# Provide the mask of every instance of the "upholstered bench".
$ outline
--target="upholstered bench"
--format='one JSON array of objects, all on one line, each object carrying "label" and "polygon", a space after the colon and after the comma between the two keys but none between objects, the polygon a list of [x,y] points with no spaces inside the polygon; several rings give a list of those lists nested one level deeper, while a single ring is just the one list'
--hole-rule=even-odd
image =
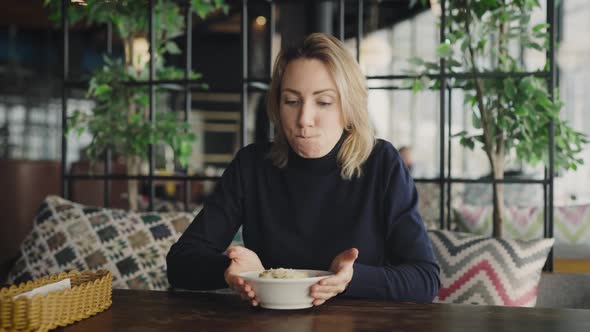
[{"label": "upholstered bench", "polygon": [[541,277],[537,291],[537,307],[569,308],[586,309],[590,309],[590,274],[545,273],[544,273]]},{"label": "upholstered bench", "polygon": [[[8,282],[19,282],[71,269],[110,269],[114,275],[113,286],[117,288],[164,290],[169,288],[166,276],[165,256],[169,248],[178,238],[192,220],[198,209],[191,213],[177,212],[138,213],[120,210],[89,207],[54,196],[45,199],[35,220],[33,229],[21,246],[20,257],[12,268]],[[429,230],[436,257],[441,267],[441,287],[437,302],[551,307],[590,308],[590,275],[540,273],[553,243],[552,239],[525,241],[497,239],[469,234],[437,230]],[[240,243],[241,239],[239,231],[234,239],[234,243]]]}]

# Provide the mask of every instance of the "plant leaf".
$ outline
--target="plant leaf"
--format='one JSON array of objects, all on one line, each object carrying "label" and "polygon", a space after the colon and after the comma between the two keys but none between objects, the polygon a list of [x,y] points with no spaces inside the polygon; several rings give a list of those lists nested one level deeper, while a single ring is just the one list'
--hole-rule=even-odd
[{"label": "plant leaf", "polygon": [[168,41],[165,45],[166,50],[171,54],[180,54],[181,52],[180,48],[177,45],[177,44],[171,41]]}]

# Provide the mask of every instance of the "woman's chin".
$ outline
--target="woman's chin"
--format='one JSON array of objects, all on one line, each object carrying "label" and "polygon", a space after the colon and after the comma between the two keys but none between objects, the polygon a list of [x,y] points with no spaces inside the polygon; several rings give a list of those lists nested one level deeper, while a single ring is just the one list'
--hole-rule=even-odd
[{"label": "woman's chin", "polygon": [[313,148],[303,148],[299,147],[298,149],[295,149],[296,152],[300,157],[308,159],[319,158],[320,158],[326,155],[328,153],[322,153],[321,149]]}]

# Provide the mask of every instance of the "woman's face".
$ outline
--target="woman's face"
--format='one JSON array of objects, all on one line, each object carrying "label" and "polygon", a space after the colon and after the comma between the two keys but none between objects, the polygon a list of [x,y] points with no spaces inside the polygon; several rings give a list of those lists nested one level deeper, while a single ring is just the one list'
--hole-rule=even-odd
[{"label": "woman's face", "polygon": [[280,117],[281,125],[290,146],[298,155],[304,158],[317,158],[322,157],[329,153],[341,137],[344,127],[344,123],[339,93],[333,78],[324,63],[316,59],[298,59],[290,62],[287,66],[282,78],[280,96]]}]

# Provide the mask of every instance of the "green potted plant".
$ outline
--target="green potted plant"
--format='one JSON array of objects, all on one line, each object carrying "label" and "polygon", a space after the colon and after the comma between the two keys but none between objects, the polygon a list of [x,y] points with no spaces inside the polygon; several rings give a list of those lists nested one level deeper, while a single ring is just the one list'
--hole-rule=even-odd
[{"label": "green potted plant", "polygon": [[[140,164],[147,158],[147,147],[151,144],[167,144],[173,149],[180,164],[185,167],[191,154],[191,147],[196,137],[189,129],[189,124],[178,119],[175,113],[157,113],[155,125],[152,125],[148,117],[149,91],[147,86],[130,86],[124,82],[149,80],[149,43],[147,39],[149,24],[146,1],[138,0],[107,1],[99,0],[88,0],[69,4],[67,8],[68,19],[71,25],[81,22],[89,25],[111,23],[118,37],[123,43],[125,53],[124,60],[105,56],[103,66],[93,73],[87,92],[87,96],[96,100],[98,106],[90,113],[75,111],[68,119],[68,131],[75,130],[79,135],[87,131],[92,139],[90,144],[86,149],[86,153],[91,162],[100,161],[106,150],[111,149],[114,155],[124,157],[128,175],[139,175]],[[156,34],[156,45],[154,46],[156,79],[184,79],[184,70],[166,65],[164,58],[165,54],[177,54],[181,52],[174,39],[184,34],[185,12],[177,2],[169,0],[156,0],[154,10],[154,30]],[[223,11],[227,13],[228,7],[223,0],[191,0],[191,9],[203,19],[213,12]],[[50,11],[50,18],[58,25],[61,21],[61,0],[45,0],[45,5]],[[138,188],[136,181],[128,181],[128,200],[130,209],[137,210]],[[192,72],[189,77],[195,81],[201,78],[200,74]]]},{"label": "green potted plant", "polygon": [[[503,78],[449,79],[449,84],[464,91],[466,105],[471,108],[474,132],[463,131],[454,134],[463,146],[472,149],[478,144],[485,153],[494,179],[503,179],[508,153],[514,150],[518,159],[534,166],[541,162],[548,166],[549,122],[554,121],[555,168],[574,169],[584,161],[578,156],[587,140],[585,135],[572,129],[559,115],[562,104],[557,98],[552,101],[544,78],[532,76]],[[541,52],[548,50],[548,24],[530,25],[531,12],[540,7],[538,0],[454,0],[447,2],[446,39],[437,47],[437,55],[445,60],[446,73],[472,73],[476,77],[485,72],[525,72],[524,67],[511,52],[510,45],[520,45],[525,49],[533,49]],[[414,68],[409,72],[420,77],[404,82],[416,92],[431,87],[440,88],[438,79],[433,82],[426,75],[440,73],[440,63],[413,57],[410,61]],[[503,184],[493,183],[493,236],[501,238],[504,211]]]}]

